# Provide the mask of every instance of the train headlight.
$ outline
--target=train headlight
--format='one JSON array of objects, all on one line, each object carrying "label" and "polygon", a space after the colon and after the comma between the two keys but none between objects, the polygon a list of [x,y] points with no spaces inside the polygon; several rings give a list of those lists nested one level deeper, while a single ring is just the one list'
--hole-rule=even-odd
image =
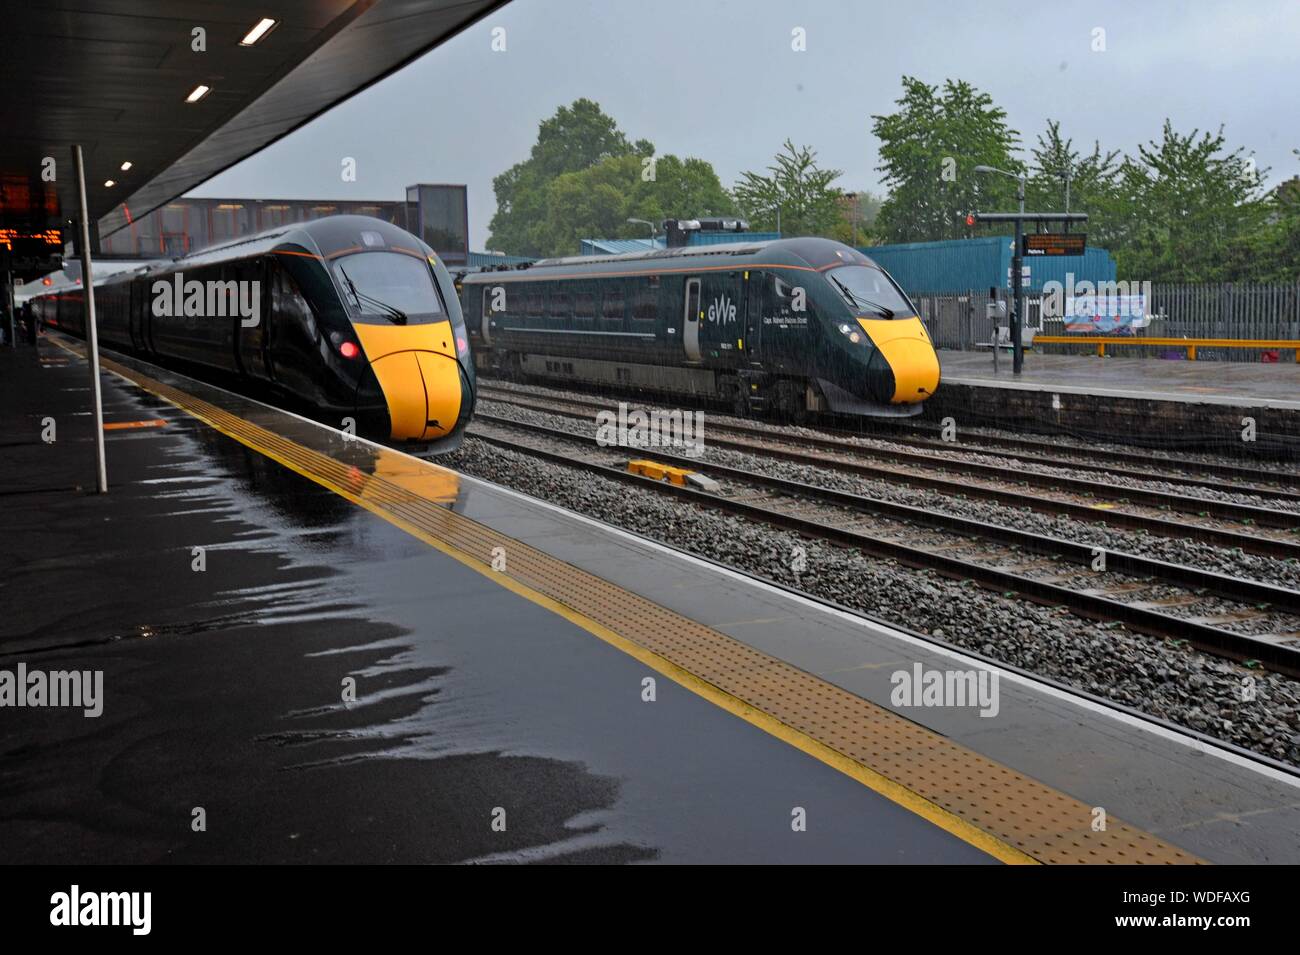
[{"label": "train headlight", "polygon": [[839,331],[847,337],[852,343],[856,344],[862,342],[862,335],[858,329],[847,323],[841,323],[838,327]]}]

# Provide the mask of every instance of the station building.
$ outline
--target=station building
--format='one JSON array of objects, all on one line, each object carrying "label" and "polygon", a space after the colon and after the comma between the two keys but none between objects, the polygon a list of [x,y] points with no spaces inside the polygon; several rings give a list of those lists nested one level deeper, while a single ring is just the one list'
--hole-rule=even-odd
[{"label": "station building", "polygon": [[375,217],[399,226],[423,238],[450,267],[469,264],[467,190],[464,184],[418,184],[407,187],[405,200],[349,200],[209,198],[178,198],[137,219],[130,218],[118,229],[101,237],[99,255],[145,260],[180,256],[217,244],[278,227],[338,214],[355,214]]}]

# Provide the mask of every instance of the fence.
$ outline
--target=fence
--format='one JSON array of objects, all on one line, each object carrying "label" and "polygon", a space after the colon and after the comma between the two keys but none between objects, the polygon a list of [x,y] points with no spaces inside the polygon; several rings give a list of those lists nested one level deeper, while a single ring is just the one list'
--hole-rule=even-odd
[{"label": "fence", "polygon": [[[1153,284],[1148,310],[1153,318],[1147,327],[1136,332],[1137,337],[1252,340],[1267,339],[1300,340],[1300,284]],[[995,301],[1008,302],[1007,290],[978,289],[962,293],[919,293],[911,294],[937,347],[967,351],[991,340],[995,326],[986,306]],[[1065,335],[1062,319],[1041,317],[1041,292],[1026,292],[1026,325],[1046,335]],[[1203,347],[1197,350],[1197,360],[1260,362],[1263,357],[1261,349]],[[1120,354],[1133,357],[1184,357],[1183,349],[1164,346],[1136,347],[1125,347]],[[1096,346],[1043,344],[1037,347],[1046,353],[1095,354]],[[1293,361],[1294,351],[1281,351],[1280,361]]]}]

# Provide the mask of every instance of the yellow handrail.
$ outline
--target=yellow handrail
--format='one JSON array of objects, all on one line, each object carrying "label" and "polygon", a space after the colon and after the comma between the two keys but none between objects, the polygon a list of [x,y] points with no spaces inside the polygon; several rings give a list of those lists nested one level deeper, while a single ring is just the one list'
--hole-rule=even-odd
[{"label": "yellow handrail", "polygon": [[1196,360],[1197,347],[1229,347],[1275,349],[1295,349],[1296,361],[1300,364],[1300,340],[1277,340],[1158,338],[1154,337],[1062,335],[1040,335],[1034,336],[1033,343],[1060,344],[1096,344],[1098,356],[1104,357],[1106,345],[1146,345],[1182,347],[1186,349],[1188,360]]}]

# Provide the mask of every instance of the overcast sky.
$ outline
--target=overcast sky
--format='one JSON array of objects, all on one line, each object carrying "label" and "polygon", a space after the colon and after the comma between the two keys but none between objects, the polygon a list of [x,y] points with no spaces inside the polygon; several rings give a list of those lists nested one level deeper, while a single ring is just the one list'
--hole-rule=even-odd
[{"label": "overcast sky", "polygon": [[[469,186],[471,247],[482,250],[495,206],[492,177],[528,155],[540,121],[580,96],[595,99],[631,139],[648,138],[662,152],[706,159],[729,188],[742,170],[764,168],[787,137],[815,148],[823,165],[844,170],[842,188],[881,191],[871,114],[893,111],[903,73],[933,84],[959,77],[990,94],[1028,145],[1053,117],[1080,148],[1094,141],[1129,152],[1157,135],[1166,116],[1183,132],[1224,127],[1230,144],[1254,154],[1273,184],[1300,171],[1300,32],[1300,0],[1100,0],[1032,3],[995,0],[517,0],[403,70],[190,193],[201,196],[402,199],[405,185],[421,181],[465,183]],[[341,181],[341,159],[357,159],[357,182]],[[505,28],[506,52],[491,50],[494,27]],[[806,30],[806,52],[790,48],[795,27]],[[1104,30],[1105,52],[1092,51],[1096,29]]]}]

